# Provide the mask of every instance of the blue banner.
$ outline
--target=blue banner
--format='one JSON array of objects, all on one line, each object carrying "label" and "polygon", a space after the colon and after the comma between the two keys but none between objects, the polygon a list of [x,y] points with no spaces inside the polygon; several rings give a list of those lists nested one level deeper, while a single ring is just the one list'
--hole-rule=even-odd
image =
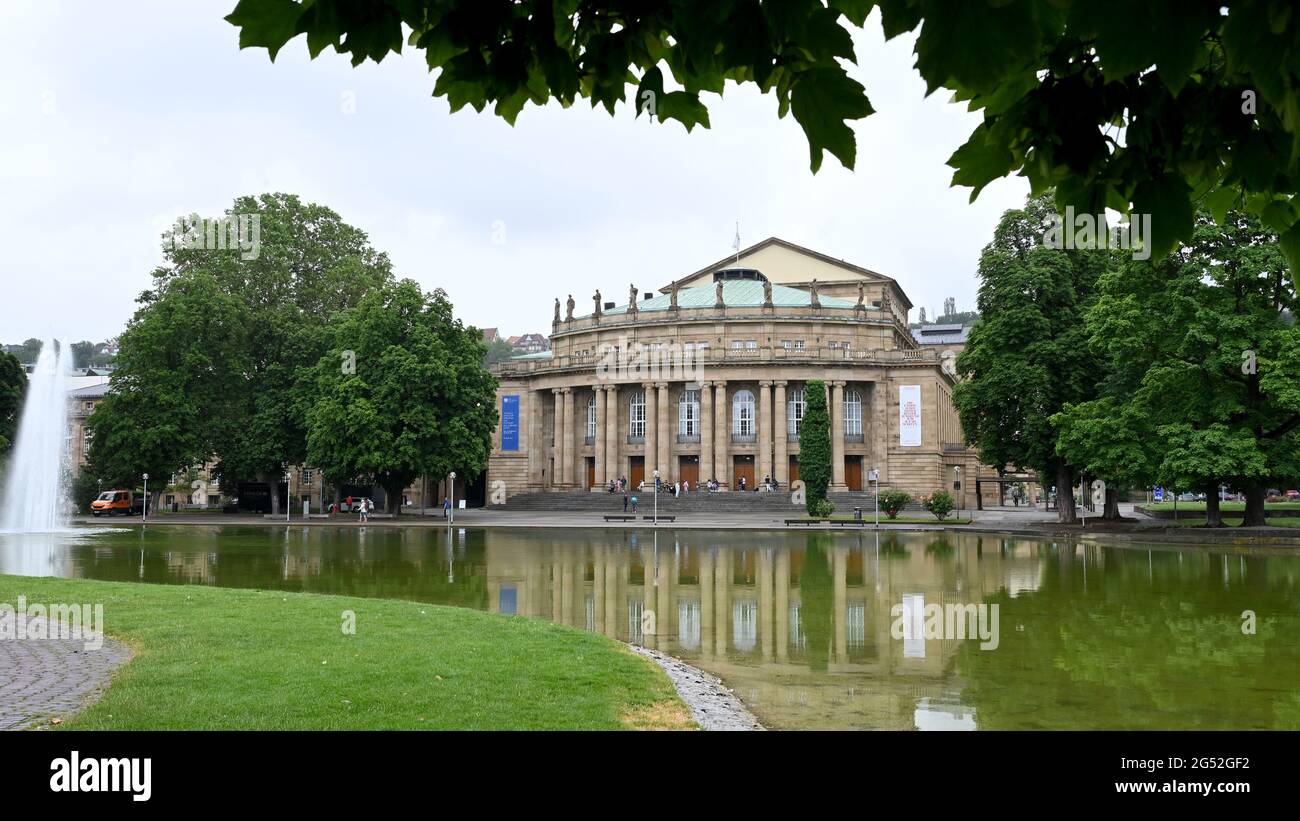
[{"label": "blue banner", "polygon": [[519,451],[519,395],[503,395],[502,400],[501,427],[501,451]]}]

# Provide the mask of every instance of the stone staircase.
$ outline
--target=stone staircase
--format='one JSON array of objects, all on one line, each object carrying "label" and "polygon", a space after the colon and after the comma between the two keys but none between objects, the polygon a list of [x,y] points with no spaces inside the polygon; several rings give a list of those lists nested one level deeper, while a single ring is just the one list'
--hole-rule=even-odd
[{"label": "stone staircase", "polygon": [[[789,492],[732,492],[702,493],[694,491],[675,498],[670,494],[662,492],[658,495],[658,508],[661,513],[676,514],[701,513],[766,513],[791,516],[803,514],[803,506],[792,504]],[[490,508],[515,511],[586,511],[611,513],[622,511],[622,495],[601,492],[559,491],[522,493],[510,496],[505,505],[495,505]],[[874,494],[867,492],[828,493],[828,498],[835,506],[835,515],[852,515],[853,507],[861,507],[864,516],[874,515]],[[652,510],[655,503],[654,492],[636,492],[639,512]],[[921,510],[914,502],[907,510]]]}]

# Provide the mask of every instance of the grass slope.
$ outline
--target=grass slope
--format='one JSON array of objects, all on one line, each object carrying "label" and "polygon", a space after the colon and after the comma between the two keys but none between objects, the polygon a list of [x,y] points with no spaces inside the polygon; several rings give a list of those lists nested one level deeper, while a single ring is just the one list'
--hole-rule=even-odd
[{"label": "grass slope", "polygon": [[[136,656],[118,672],[103,699],[61,725],[70,729],[562,729],[685,728],[694,726],[663,670],[609,638],[541,621],[410,602],[263,591],[0,576],[0,602],[15,603],[20,594],[30,602],[103,603],[106,634],[131,644]],[[343,634],[343,611],[356,613],[356,635]]]}]

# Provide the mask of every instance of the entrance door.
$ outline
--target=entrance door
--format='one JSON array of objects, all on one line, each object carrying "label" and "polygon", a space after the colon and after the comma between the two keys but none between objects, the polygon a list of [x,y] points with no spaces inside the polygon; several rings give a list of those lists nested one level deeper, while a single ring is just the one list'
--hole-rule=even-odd
[{"label": "entrance door", "polygon": [[630,456],[630,473],[629,478],[630,488],[634,490],[637,489],[645,478],[645,473],[644,456]]},{"label": "entrance door", "polygon": [[791,485],[800,479],[798,456],[796,455],[789,455],[789,481]]},{"label": "entrance door", "polygon": [[683,455],[679,457],[679,469],[678,473],[681,481],[685,482],[689,482],[689,486],[693,491],[698,486],[699,480],[699,456]]},{"label": "entrance door", "polygon": [[595,475],[595,461],[594,457],[586,457],[586,475],[587,481],[585,486],[589,489],[594,488],[596,484]]},{"label": "entrance door", "polygon": [[848,490],[853,491],[860,491],[863,489],[862,482],[862,457],[858,456],[845,456],[845,480]]},{"label": "entrance door", "polygon": [[754,455],[738,455],[733,457],[733,471],[732,490],[738,490],[741,485],[741,479],[744,478],[746,490],[754,490],[755,486],[754,469]]}]

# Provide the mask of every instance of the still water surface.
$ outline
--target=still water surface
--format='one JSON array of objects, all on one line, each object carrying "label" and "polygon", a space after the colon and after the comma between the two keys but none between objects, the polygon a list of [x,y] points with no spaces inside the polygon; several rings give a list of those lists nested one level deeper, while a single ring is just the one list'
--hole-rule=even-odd
[{"label": "still water surface", "polygon": [[[384,528],[171,526],[86,531],[71,537],[0,537],[0,573],[275,589],[416,600],[543,618],[663,650],[722,677],[768,726],[779,728],[968,729],[1183,728],[1300,728],[1300,559],[1292,555],[1241,555],[1204,546],[1168,550],[1102,546],[948,533],[802,533]],[[981,649],[979,638],[897,638],[893,622],[905,596],[915,604],[998,604],[997,649]],[[1244,610],[1255,612],[1254,634],[1242,632]]]}]

